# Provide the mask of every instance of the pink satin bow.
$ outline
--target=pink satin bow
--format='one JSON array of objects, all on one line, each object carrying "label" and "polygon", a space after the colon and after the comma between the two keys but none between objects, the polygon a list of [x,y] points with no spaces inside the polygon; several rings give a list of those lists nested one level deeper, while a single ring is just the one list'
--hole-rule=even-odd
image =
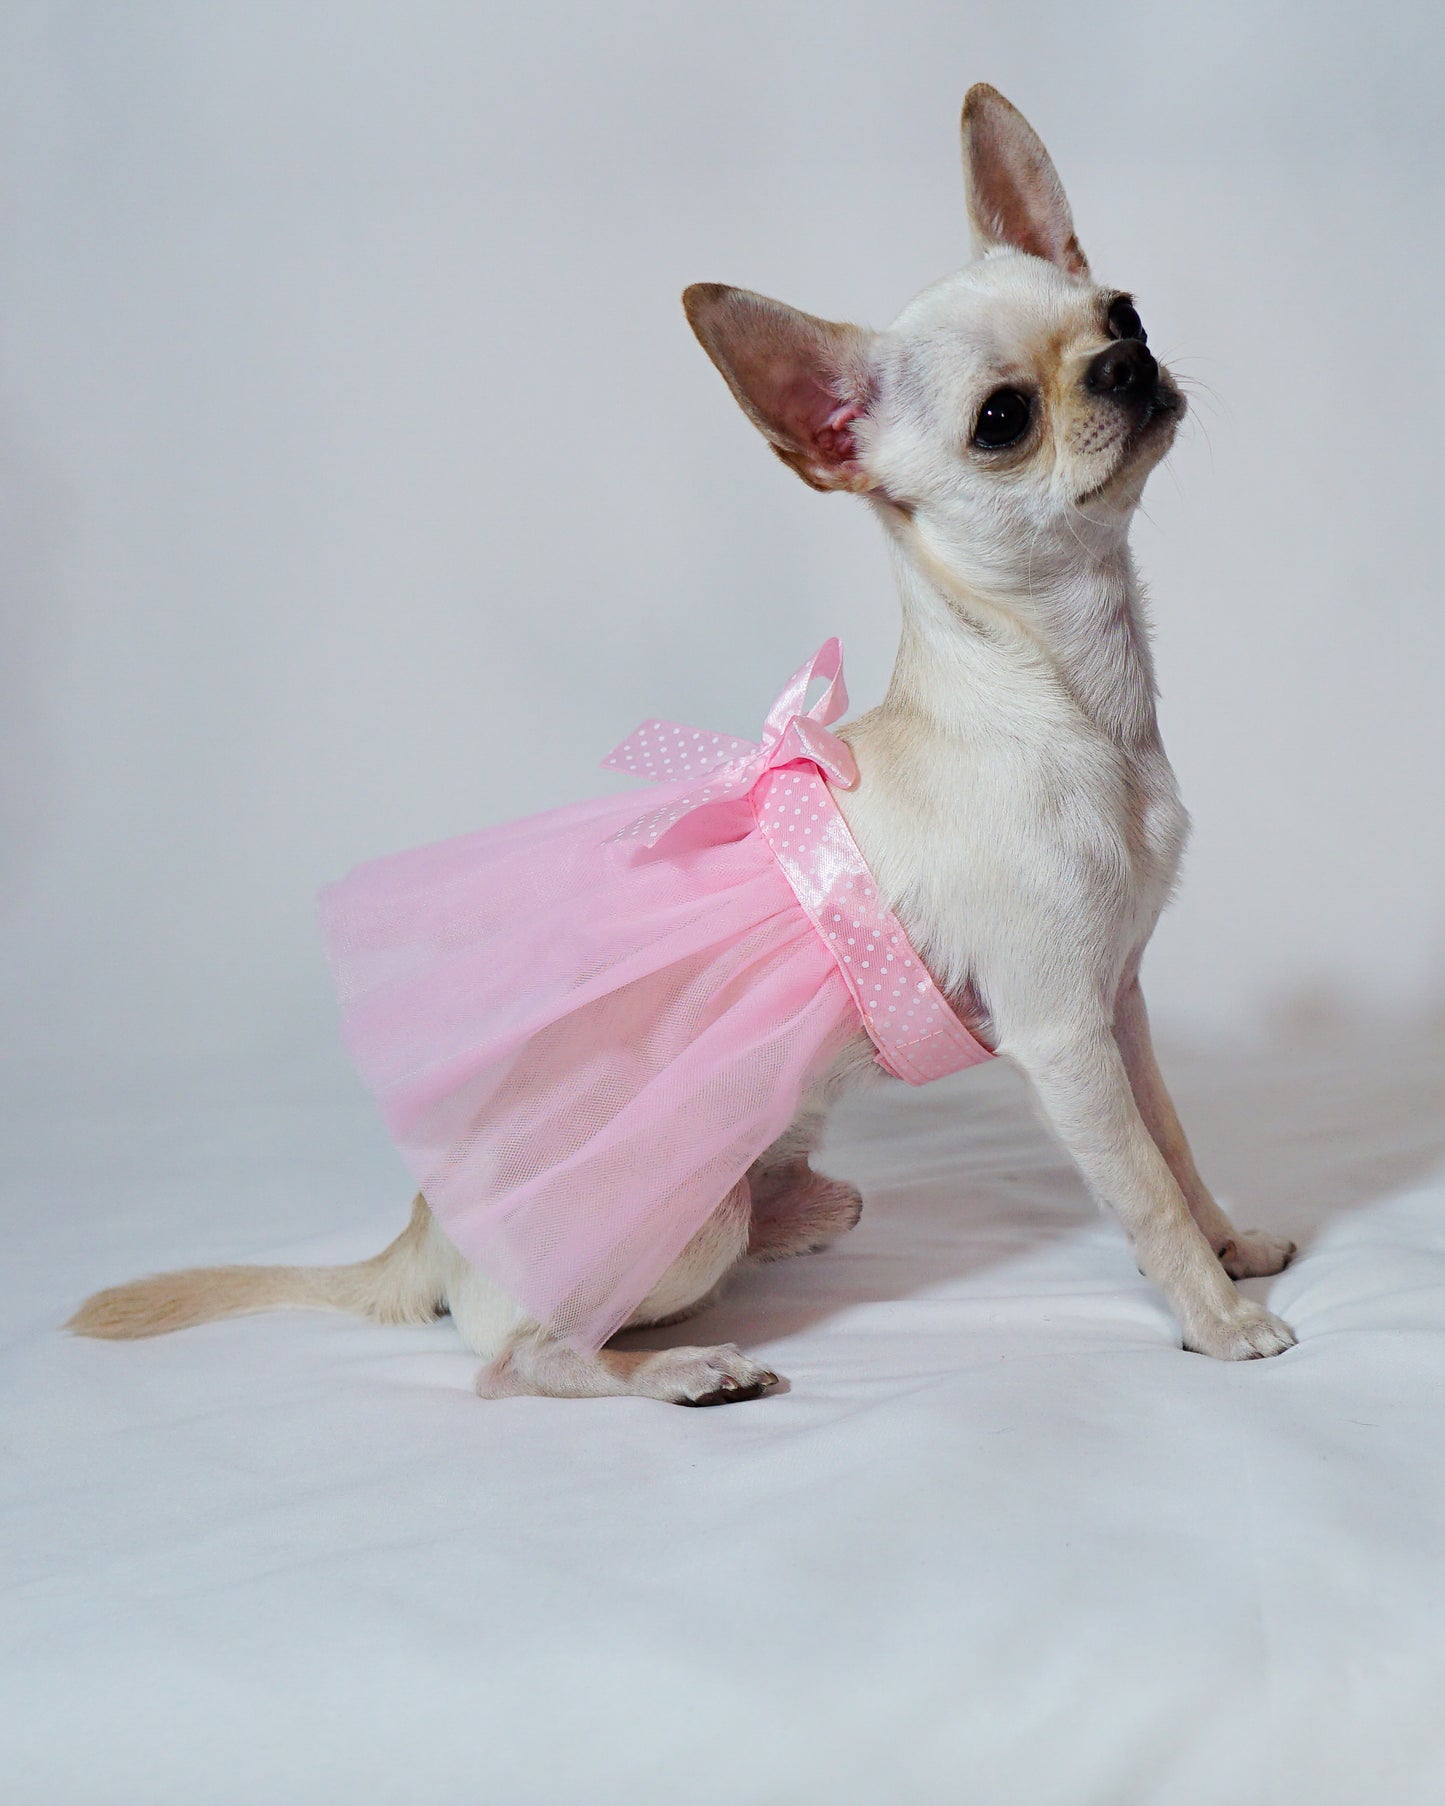
[{"label": "pink satin bow", "polygon": [[[638,818],[613,839],[638,839],[644,847],[653,848],[672,827],[697,808],[747,796],[766,771],[800,761],[811,763],[832,785],[849,790],[859,781],[857,767],[848,745],[828,729],[847,709],[848,699],[842,672],[842,645],[835,636],[793,674],[766,717],[761,744],[654,719],[644,722],[601,761],[603,765],[660,783],[705,778],[704,785]],[[828,687],[811,709],[801,710],[811,682],[826,679]]]}]

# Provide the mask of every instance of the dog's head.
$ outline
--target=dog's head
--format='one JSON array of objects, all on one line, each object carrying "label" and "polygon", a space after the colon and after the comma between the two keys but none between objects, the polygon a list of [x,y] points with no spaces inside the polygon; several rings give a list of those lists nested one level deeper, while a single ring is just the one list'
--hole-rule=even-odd
[{"label": "dog's head", "polygon": [[982,582],[1011,582],[1022,558],[1077,544],[1080,526],[1122,532],[1149,473],[1168,449],[1184,407],[1179,389],[1151,352],[1132,296],[1094,281],[1075,233],[1068,202],[1046,149],[1020,113],[992,88],[979,84],[966,97],[962,122],[964,169],[976,262],[923,292],[882,332],[821,320],[753,293],[715,284],[696,284],[683,295],[689,321],[743,408],[782,459],[815,488],[859,492],[879,502],[955,572]]}]

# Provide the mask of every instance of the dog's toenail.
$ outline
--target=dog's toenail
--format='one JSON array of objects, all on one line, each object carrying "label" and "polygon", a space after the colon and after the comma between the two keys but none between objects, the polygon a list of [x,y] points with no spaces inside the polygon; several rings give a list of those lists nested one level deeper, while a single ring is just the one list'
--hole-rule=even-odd
[{"label": "dog's toenail", "polygon": [[767,1387],[776,1384],[778,1380],[778,1376],[769,1370],[765,1370],[759,1375],[760,1383]]},{"label": "dog's toenail", "polygon": [[729,1390],[737,1389],[738,1381],[730,1376],[723,1376],[720,1382],[722,1389]]}]

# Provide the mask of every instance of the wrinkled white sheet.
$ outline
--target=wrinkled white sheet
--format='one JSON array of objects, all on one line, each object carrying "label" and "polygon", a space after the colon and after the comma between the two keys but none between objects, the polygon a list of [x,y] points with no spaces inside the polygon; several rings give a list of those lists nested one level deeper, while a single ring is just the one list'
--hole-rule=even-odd
[{"label": "wrinkled white sheet", "polygon": [[7,1171],[3,1354],[4,1580],[0,1601],[0,1792],[7,1806],[259,1806],[469,1802],[1029,1806],[1438,1805],[1445,1796],[1445,1128],[1440,1041],[1421,1035],[1332,1059],[1234,1053],[1171,1063],[1202,1159],[1242,1219],[1284,1227],[1306,1244],[1296,1267],[1256,1290],[1296,1324],[1302,1345],[1279,1360],[1228,1367],[1178,1350],[1171,1318],[1030,1116],[1013,1074],[992,1068],[913,1095],[896,1088],[847,1108],[831,1138],[830,1165],[863,1181],[870,1203],[861,1228],[831,1253],[749,1275],[686,1338],[739,1340],[791,1378],[782,1397],[698,1413],[639,1401],[480,1403],[450,1326],[395,1331],[313,1314],[243,1320],[137,1346],[76,1343],[54,1326],[87,1289],[160,1266],[231,1258],[338,1259],[373,1251],[404,1219],[403,1181],[359,1102],[197,1103],[180,1122],[139,1106],[81,1118],[30,1111],[13,1127]]}]

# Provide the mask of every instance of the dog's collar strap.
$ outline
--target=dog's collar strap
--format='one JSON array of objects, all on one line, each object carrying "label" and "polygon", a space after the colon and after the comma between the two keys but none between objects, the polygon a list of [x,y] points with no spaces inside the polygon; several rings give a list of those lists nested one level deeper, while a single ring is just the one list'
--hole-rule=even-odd
[{"label": "dog's collar strap", "polygon": [[[840,642],[832,638],[789,682],[769,713],[761,745],[658,721],[647,721],[608,755],[603,764],[657,781],[702,779],[700,785],[632,823],[618,837],[653,849],[683,817],[710,806],[749,798],[760,831],[805,913],[835,959],[885,1070],[912,1084],[922,1084],[994,1057],[956,1015],[880,894],[877,885],[829,790],[830,783],[850,789],[858,780],[850,748],[828,729],[847,707]],[[812,679],[828,679],[826,694],[805,714],[800,709]]]}]

